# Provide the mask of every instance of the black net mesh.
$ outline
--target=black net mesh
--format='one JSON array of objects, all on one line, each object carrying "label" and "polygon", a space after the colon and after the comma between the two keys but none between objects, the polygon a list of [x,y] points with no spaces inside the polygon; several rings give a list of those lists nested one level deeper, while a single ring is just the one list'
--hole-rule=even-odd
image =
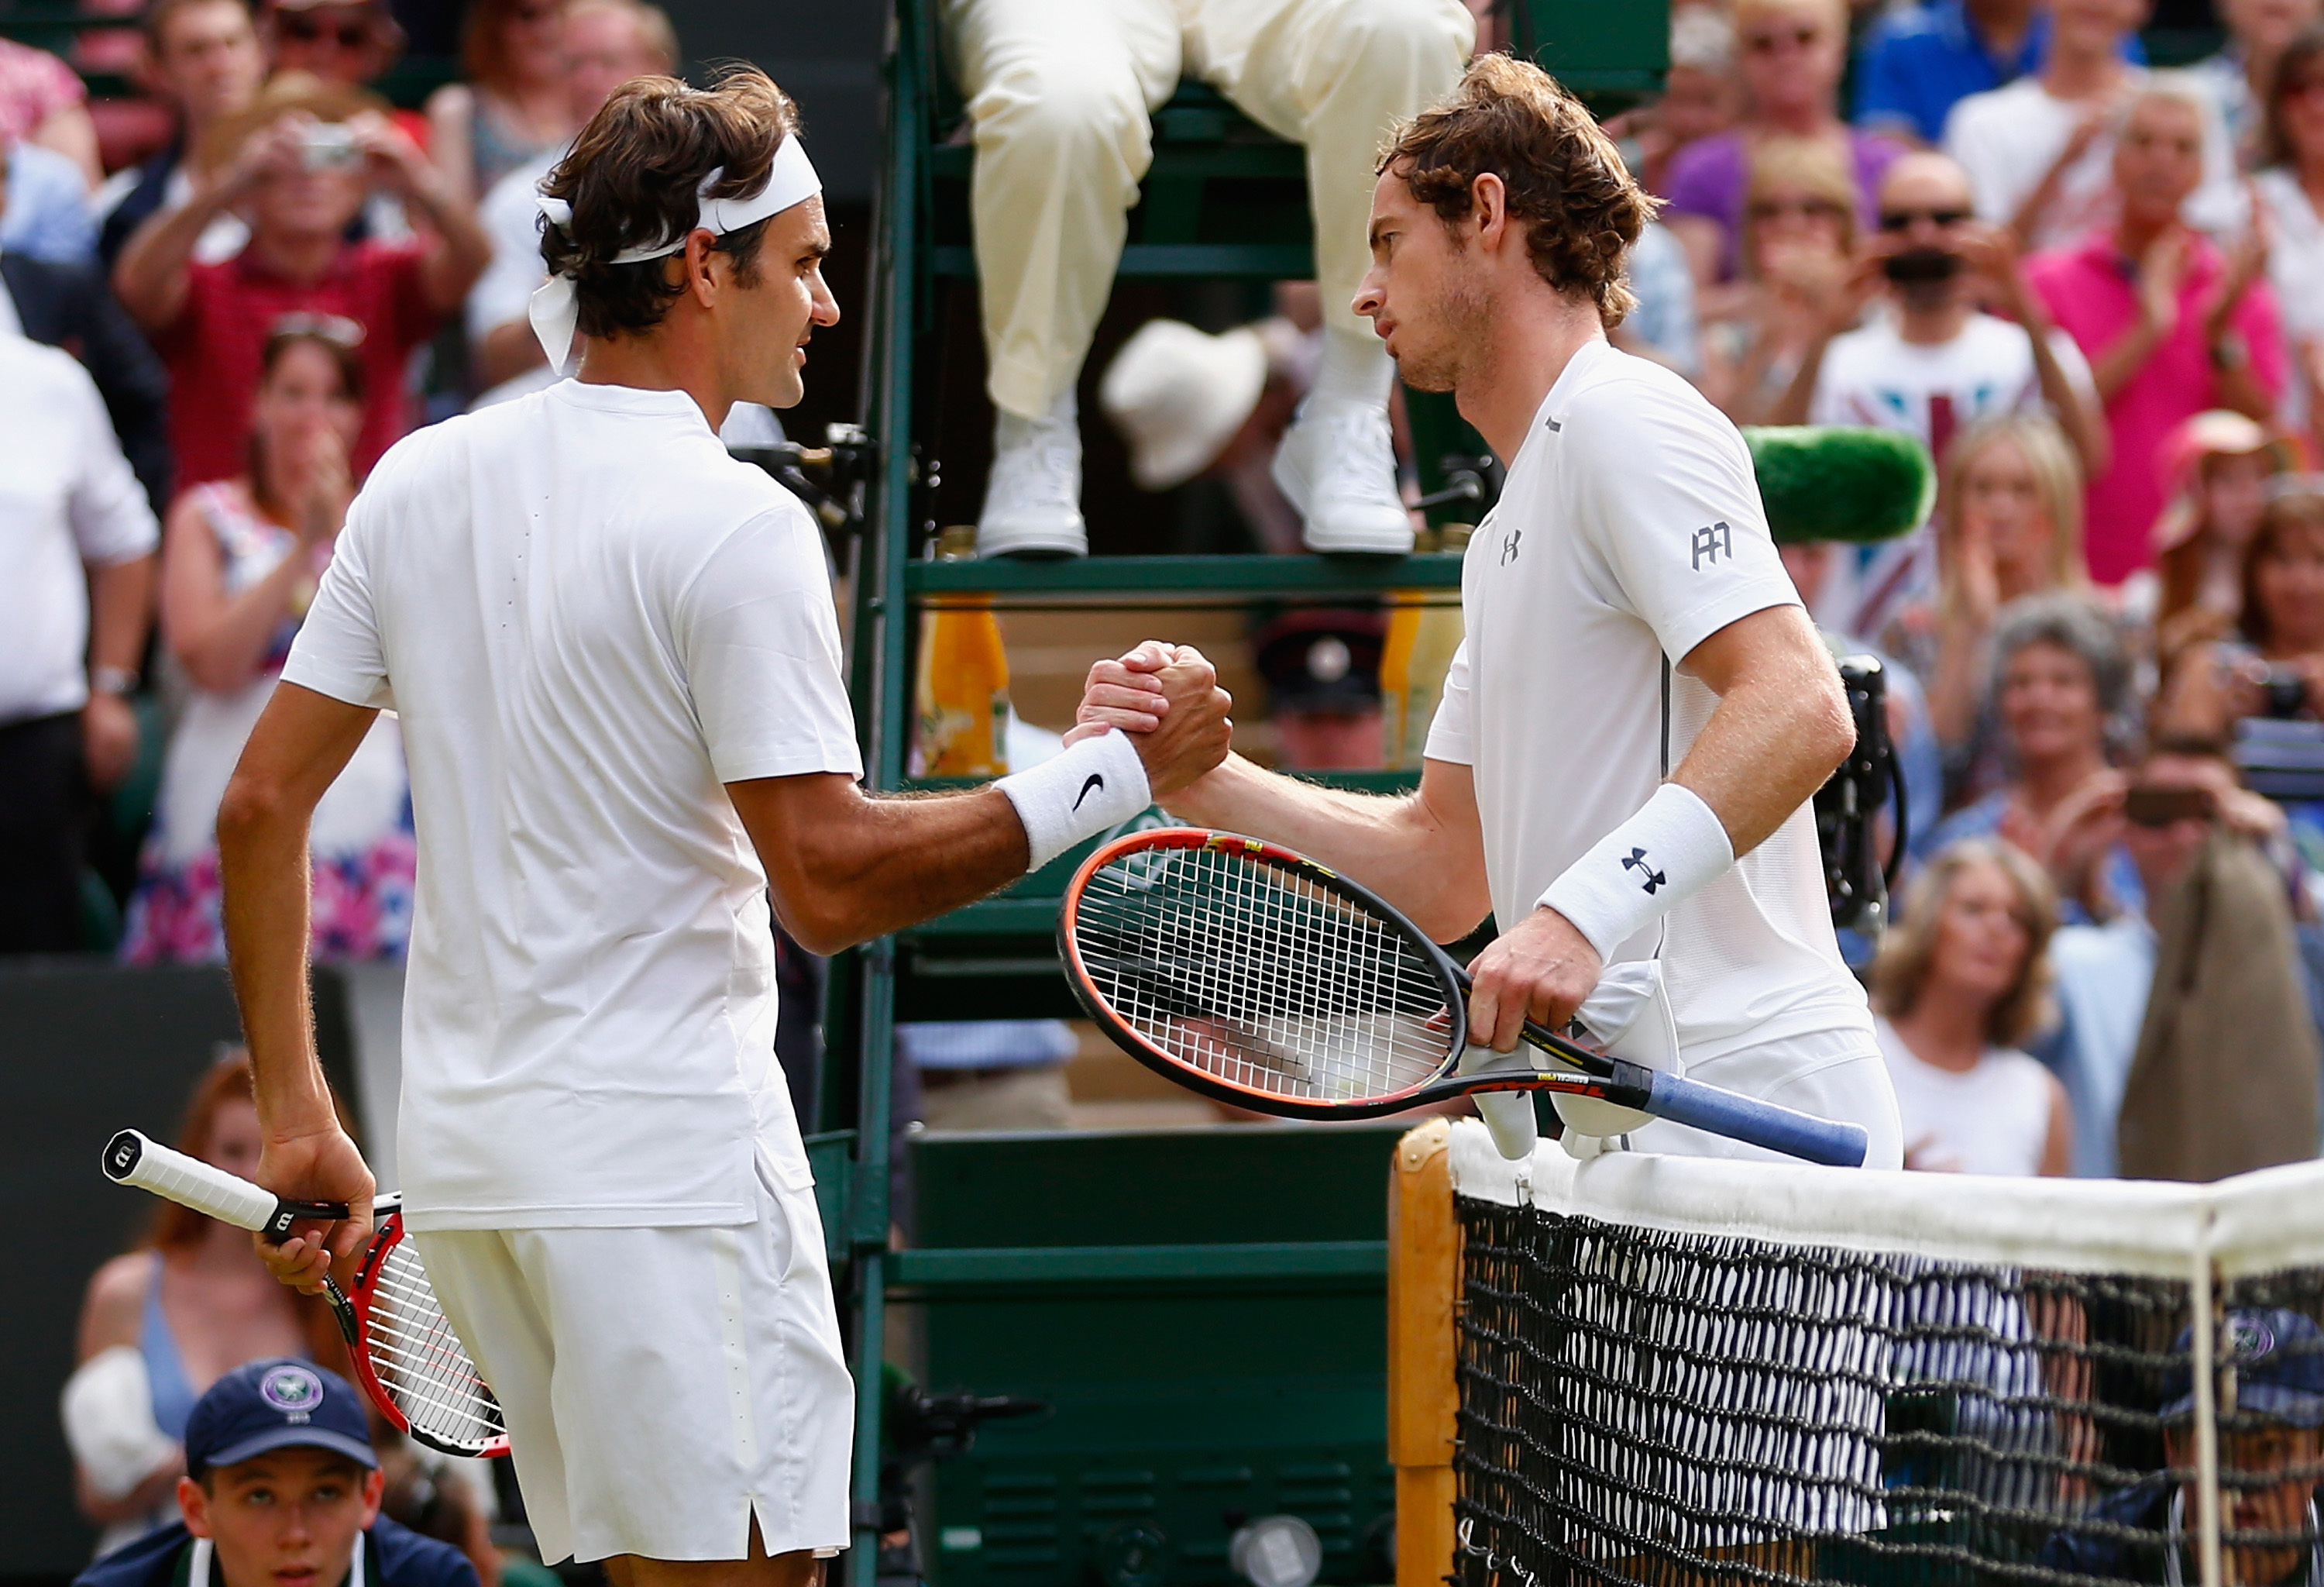
[{"label": "black net mesh", "polygon": [[[1647,1230],[1462,1196],[1457,1202],[1464,1241],[1458,1315],[1457,1587],[1515,1587],[1581,1582],[2196,1583],[2202,1581],[2187,1339],[2188,1285],[2152,1278],[2054,1272]],[[2219,1442],[2225,1582],[2324,1587],[2316,1541],[2319,1398],[2300,1386],[2324,1383],[2324,1271],[2310,1268],[2222,1287]]]}]

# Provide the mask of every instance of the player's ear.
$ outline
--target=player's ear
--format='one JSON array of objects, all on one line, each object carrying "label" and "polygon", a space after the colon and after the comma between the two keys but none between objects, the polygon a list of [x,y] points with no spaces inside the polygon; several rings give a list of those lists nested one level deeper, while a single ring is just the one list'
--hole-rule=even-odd
[{"label": "player's ear", "polygon": [[1506,185],[1497,172],[1481,172],[1472,180],[1471,220],[1477,227],[1480,239],[1489,246],[1497,245],[1506,228],[1508,217]]},{"label": "player's ear", "polygon": [[367,1530],[377,1518],[383,1500],[385,1478],[383,1471],[374,1467],[364,1473],[361,1486],[361,1493],[363,1503],[363,1527]]},{"label": "player's ear", "polygon": [[686,290],[703,309],[709,309],[715,302],[719,285],[712,276],[712,261],[717,252],[715,236],[706,229],[697,227],[687,237],[683,254]]}]

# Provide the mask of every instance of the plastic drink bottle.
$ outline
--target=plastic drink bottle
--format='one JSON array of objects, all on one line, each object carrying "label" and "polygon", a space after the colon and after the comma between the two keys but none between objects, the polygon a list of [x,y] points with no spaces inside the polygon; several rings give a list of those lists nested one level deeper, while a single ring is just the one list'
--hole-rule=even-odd
[{"label": "plastic drink bottle", "polygon": [[[921,617],[915,693],[914,775],[935,777],[993,778],[1007,773],[1006,725],[1010,712],[1008,661],[998,621],[985,595],[937,595],[930,599]],[[966,559],[974,554],[974,529],[958,526],[940,531],[936,549],[939,560]]]}]

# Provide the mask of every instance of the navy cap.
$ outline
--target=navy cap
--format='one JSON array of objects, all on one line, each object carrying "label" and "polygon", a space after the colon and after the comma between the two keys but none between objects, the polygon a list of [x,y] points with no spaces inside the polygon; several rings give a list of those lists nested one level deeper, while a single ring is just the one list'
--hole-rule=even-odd
[{"label": "navy cap", "polygon": [[363,1402],[356,1390],[337,1373],[295,1358],[272,1358],[249,1362],[224,1375],[197,1401],[188,1418],[184,1444],[188,1469],[198,1475],[210,1467],[231,1465],[271,1451],[289,1447],[316,1447],[337,1453],[370,1469],[378,1466]]},{"label": "navy cap", "polygon": [[[2286,1308],[2234,1309],[2227,1314],[2223,1362],[2235,1372],[2234,1408],[2303,1427],[2324,1426],[2324,1333],[2311,1318]],[[2173,1368],[2162,1416],[2165,1421],[2185,1417],[2194,1407],[2190,1366]],[[2191,1331],[2181,1331],[2175,1348],[2183,1355],[2191,1348]]]}]

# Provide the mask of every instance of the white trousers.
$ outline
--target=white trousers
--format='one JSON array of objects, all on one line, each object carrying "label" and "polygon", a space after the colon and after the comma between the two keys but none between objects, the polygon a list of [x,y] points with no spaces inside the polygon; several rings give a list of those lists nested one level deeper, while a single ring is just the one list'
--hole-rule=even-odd
[{"label": "white trousers", "polygon": [[1370,335],[1349,304],[1369,264],[1367,233],[1374,161],[1388,130],[1452,88],[1474,45],[1475,20],[1459,0],[945,0],[946,49],[967,101],[976,152],[972,202],[991,401],[1022,418],[1040,417],[1076,378],[1110,294],[1139,184],[1152,160],[1149,113],[1167,100],[1183,74],[1200,76],[1268,131],[1305,145],[1325,323],[1346,333]]}]

